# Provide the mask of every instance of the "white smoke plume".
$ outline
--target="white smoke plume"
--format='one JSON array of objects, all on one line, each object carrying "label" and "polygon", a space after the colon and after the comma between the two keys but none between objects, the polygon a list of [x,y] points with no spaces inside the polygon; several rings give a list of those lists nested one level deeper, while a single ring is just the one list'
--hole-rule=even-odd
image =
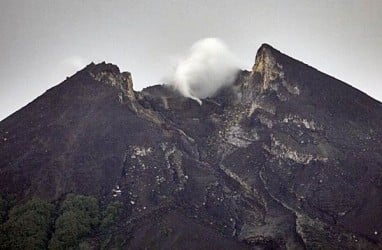
[{"label": "white smoke plume", "polygon": [[238,65],[238,61],[234,55],[222,41],[216,38],[207,38],[196,42],[192,47],[187,57],[180,61],[177,66],[169,83],[184,96],[195,100],[200,104],[202,104],[201,99],[208,97],[212,97],[221,87],[232,84],[239,69]]}]

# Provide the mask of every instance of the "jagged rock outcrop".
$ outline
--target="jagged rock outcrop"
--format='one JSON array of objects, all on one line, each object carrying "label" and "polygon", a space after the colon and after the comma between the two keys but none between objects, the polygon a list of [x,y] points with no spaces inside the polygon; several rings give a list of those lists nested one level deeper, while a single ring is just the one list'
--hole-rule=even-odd
[{"label": "jagged rock outcrop", "polygon": [[201,106],[196,102],[181,96],[166,86],[156,85],[137,92],[133,91],[131,75],[110,64],[91,64],[0,123],[0,192],[15,195],[20,203],[35,196],[51,201],[59,200],[68,193],[94,195],[104,203],[114,200],[122,201],[129,208],[125,220],[120,222],[120,230],[112,233],[110,237],[125,237],[124,248],[203,248],[313,249],[381,249],[382,208],[382,105],[356,89],[287,56],[267,45],[262,45],[258,52],[253,70],[240,72],[233,86],[222,90],[213,98],[206,99]]}]

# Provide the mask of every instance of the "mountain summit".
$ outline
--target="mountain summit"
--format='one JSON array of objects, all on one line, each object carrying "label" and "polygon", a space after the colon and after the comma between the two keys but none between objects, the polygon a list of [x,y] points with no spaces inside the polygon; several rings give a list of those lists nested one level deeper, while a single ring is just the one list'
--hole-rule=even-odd
[{"label": "mountain summit", "polygon": [[[92,229],[78,240],[88,242],[90,248],[154,249],[254,249],[382,249],[382,104],[348,85],[287,56],[266,44],[259,48],[252,71],[240,71],[234,85],[221,89],[215,97],[203,99],[203,105],[182,96],[165,85],[150,86],[139,92],[134,91],[130,72],[120,72],[117,66],[105,63],[91,64],[4,120],[0,124],[0,193],[5,197],[13,197],[15,204],[24,204],[30,200],[38,198],[55,205],[52,220],[57,222],[49,228],[45,242],[50,248],[59,226],[57,214],[64,214],[67,197],[73,194],[96,198],[101,210],[118,201],[123,212],[110,230],[95,223]],[[8,216],[3,223],[14,214],[9,206],[4,212]]]}]

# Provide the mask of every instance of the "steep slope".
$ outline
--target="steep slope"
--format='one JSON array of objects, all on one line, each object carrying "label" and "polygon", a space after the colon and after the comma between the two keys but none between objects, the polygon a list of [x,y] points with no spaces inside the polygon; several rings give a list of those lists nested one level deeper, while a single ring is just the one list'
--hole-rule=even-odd
[{"label": "steep slope", "polygon": [[129,74],[121,75],[117,67],[111,65],[91,65],[52,89],[27,106],[1,122],[1,152],[0,161],[2,177],[1,190],[19,195],[19,197],[38,195],[48,199],[56,199],[67,192],[76,192],[94,194],[101,194],[113,184],[116,177],[120,176],[123,163],[123,156],[129,141],[140,140],[144,136],[149,136],[153,141],[156,136],[158,128],[153,127],[150,123],[137,117],[124,103],[125,94],[131,81]]},{"label": "steep slope", "polygon": [[0,123],[0,191],[5,194],[15,194],[19,203],[36,196],[51,201],[60,201],[68,192],[96,196],[104,205],[114,200],[122,201],[127,210],[126,217],[120,222],[118,231],[110,232],[109,247],[115,246],[118,237],[125,238],[123,248],[249,248],[253,247],[290,249],[333,248],[380,248],[382,224],[382,143],[382,105],[354,88],[289,57],[267,45],[262,45],[256,57],[256,62],[251,72],[241,71],[233,87],[220,90],[216,97],[203,100],[203,105],[181,96],[165,86],[152,86],[140,92],[133,92],[130,73],[120,73],[116,66],[109,64],[90,65]]}]

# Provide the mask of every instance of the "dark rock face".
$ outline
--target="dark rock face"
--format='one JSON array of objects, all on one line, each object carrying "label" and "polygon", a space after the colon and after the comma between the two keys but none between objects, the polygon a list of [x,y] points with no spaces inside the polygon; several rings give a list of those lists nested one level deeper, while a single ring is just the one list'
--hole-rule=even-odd
[{"label": "dark rock face", "polygon": [[264,44],[258,51],[253,71],[239,73],[234,86],[222,90],[213,98],[203,100],[203,105],[180,96],[166,86],[151,86],[140,92],[133,92],[130,73],[120,73],[118,67],[108,64],[90,65],[0,123],[0,191],[7,194],[15,194],[20,201],[36,196],[52,201],[59,199],[68,193],[94,195],[102,201],[120,200],[129,207],[128,221],[121,222],[121,229],[118,233],[126,236],[125,248],[239,249],[243,248],[274,249],[374,249],[382,247],[382,105],[354,88],[289,57]]}]

